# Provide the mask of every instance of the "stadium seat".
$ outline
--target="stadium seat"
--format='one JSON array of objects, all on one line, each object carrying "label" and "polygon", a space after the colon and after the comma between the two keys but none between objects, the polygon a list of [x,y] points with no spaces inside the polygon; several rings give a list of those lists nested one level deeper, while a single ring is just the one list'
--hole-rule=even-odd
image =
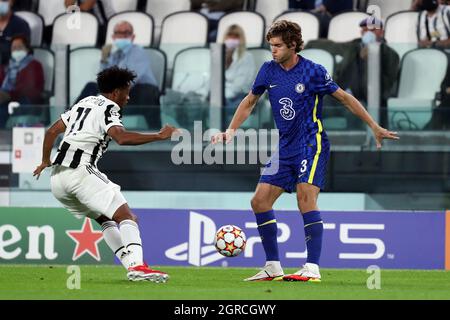
[{"label": "stadium seat", "polygon": [[[42,48],[33,48],[34,54],[34,58],[41,63],[44,74],[44,91],[43,93],[44,105],[48,105],[51,100],[54,93],[55,62],[55,55],[51,50]],[[54,109],[49,109],[45,106],[42,106],[42,109],[24,107],[19,114],[13,113],[9,118],[6,124],[6,128],[9,129],[19,125],[33,126],[37,125],[40,126],[49,124],[51,118],[50,115]]]},{"label": "stadium seat", "polygon": [[270,27],[273,20],[278,16],[289,9],[289,5],[288,0],[276,0],[278,1],[270,0],[257,0],[256,3],[255,11],[263,16],[265,21],[266,27],[266,33]]},{"label": "stadium seat", "polygon": [[106,36],[106,43],[111,45],[112,41],[112,36],[114,31],[114,27],[118,22],[123,21],[127,21],[132,24],[134,30],[135,38],[134,43],[145,47],[147,46],[151,46],[153,42],[153,28],[154,24],[153,19],[150,15],[140,12],[134,12],[130,11],[128,12],[124,12],[113,15],[108,21]]},{"label": "stadium seat", "polygon": [[241,11],[224,15],[219,21],[218,27],[217,38],[216,42],[223,43],[223,38],[229,26],[236,24],[242,27],[245,33],[247,47],[261,47],[263,43],[265,30],[264,21],[263,17],[257,13],[245,11]]},{"label": "stadium seat", "polygon": [[368,8],[372,5],[378,6],[380,9],[381,18],[383,22],[385,22],[388,16],[401,11],[409,10],[411,6],[412,0],[397,0],[393,1],[379,0],[369,0],[368,3]]},{"label": "stadium seat", "polygon": [[165,53],[160,50],[155,48],[144,48],[145,51],[149,53],[151,64],[151,68],[156,79],[158,83],[158,85],[160,92],[164,92],[165,84],[166,59]]},{"label": "stadium seat", "polygon": [[41,126],[43,125],[43,121],[41,116],[35,115],[16,115],[12,114],[8,119],[5,126],[6,129],[10,130],[14,127],[19,126],[25,126],[29,127],[36,126]]},{"label": "stadium seat", "polygon": [[301,26],[302,32],[302,36],[305,46],[310,40],[314,40],[319,38],[319,22],[318,18],[314,15],[308,12],[296,11],[298,12],[291,12],[285,13],[275,18],[275,21],[282,20],[287,20],[295,22]]},{"label": "stadium seat", "polygon": [[394,14],[388,17],[385,24],[385,32],[384,36],[389,46],[393,48],[399,55],[400,59],[402,58],[405,53],[409,51],[417,48],[418,42],[416,29],[418,20],[418,12],[410,11],[405,11]]},{"label": "stadium seat", "polygon": [[328,39],[337,42],[347,42],[361,37],[361,29],[359,25],[361,21],[369,16],[368,14],[360,12],[347,12],[336,15],[332,18],[329,25],[328,34]]},{"label": "stadium seat", "polygon": [[42,48],[33,48],[34,52],[34,58],[40,62],[43,68],[44,76],[44,82],[45,80],[44,88],[45,100],[48,101],[53,94],[54,88],[55,66],[55,55],[51,50]]},{"label": "stadium seat", "polygon": [[159,43],[161,33],[161,29],[163,20],[169,15],[176,12],[189,11],[191,7],[191,0],[163,0],[165,1],[157,0],[147,0],[146,9],[146,13],[150,14],[154,19],[155,24],[154,33],[155,33],[154,40],[156,44],[160,44]]},{"label": "stadium seat", "polygon": [[172,89],[185,93],[192,91],[197,92],[201,91],[205,97],[206,97],[209,92],[210,66],[210,50],[207,48],[188,48],[178,53],[175,58],[174,65],[172,83]]},{"label": "stadium seat", "polygon": [[398,93],[398,97],[388,99],[388,112],[391,129],[423,129],[432,117],[432,110],[436,93],[440,91],[440,86],[446,75],[448,60],[445,53],[436,49],[416,49],[405,54],[402,61]]},{"label": "stadium seat", "polygon": [[120,0],[109,0],[115,13],[119,13],[127,11],[135,11],[137,10],[138,0],[126,0],[128,1]]},{"label": "stadium seat", "polygon": [[[208,25],[208,21],[206,17],[196,12],[180,12],[169,15],[165,18],[162,24],[161,39],[159,47],[162,51],[164,51],[167,57],[167,65],[170,71],[173,67],[174,58],[177,53],[186,48],[191,47],[205,46],[207,42]],[[198,58],[197,63],[202,60]]]},{"label": "stadium seat", "polygon": [[148,130],[148,124],[146,119],[144,115],[127,115],[126,112],[123,116],[122,121],[123,125],[128,129],[137,130]]},{"label": "stadium seat", "polygon": [[[272,121],[273,123],[272,116],[271,107],[266,92],[260,99],[257,105],[252,113],[248,119],[241,126],[243,129],[248,128],[267,128]],[[272,61],[272,55],[270,50],[261,48],[253,48],[248,50],[253,56],[255,63],[255,71],[254,78],[255,78],[261,66],[267,61]]]},{"label": "stadium seat", "polygon": [[[308,59],[325,67],[329,74],[332,75],[334,74],[335,60],[333,55],[327,51],[320,49],[314,49],[309,49],[301,50],[300,55],[307,59]],[[343,130],[347,128],[348,121],[345,117],[337,116],[327,116],[325,111],[324,113],[323,120],[324,127],[328,130]]]},{"label": "stadium seat", "polygon": [[60,0],[44,0],[46,1],[41,0],[40,2],[39,0],[38,10],[38,14],[39,14],[43,17],[45,26],[49,26],[52,25],[56,17],[66,12],[66,7],[65,9],[64,1]]},{"label": "stadium seat", "polygon": [[96,80],[96,76],[99,70],[100,66],[101,50],[93,47],[88,47],[84,48],[78,48],[70,51],[69,60],[69,105],[73,105],[84,87],[87,83]]},{"label": "stadium seat", "polygon": [[54,19],[53,27],[52,44],[64,44],[69,45],[73,48],[81,46],[92,46],[96,45],[98,33],[98,20],[94,15],[84,12],[78,12],[80,19],[78,22],[73,18],[74,14],[63,14]]},{"label": "stadium seat", "polygon": [[30,42],[31,46],[35,46],[38,47],[42,45],[42,41],[44,28],[44,21],[42,17],[38,14],[33,12],[27,11],[16,11],[15,14],[25,20],[28,24],[30,28],[31,33],[31,37]]},{"label": "stadium seat", "polygon": [[301,50],[300,55],[307,59],[312,60],[312,61],[325,67],[325,68],[331,76],[332,75],[334,74],[334,70],[335,62],[333,55],[327,51],[320,49],[314,49],[309,49]]},{"label": "stadium seat", "polygon": [[187,94],[192,97],[194,92],[199,94],[198,98],[195,102],[182,104],[168,102],[167,95],[161,97],[161,122],[175,125],[182,128],[192,128],[194,120],[204,120],[206,116],[207,111],[205,107],[206,103],[206,98],[210,89],[210,60],[211,60],[209,48],[188,48],[181,51],[175,56],[171,90],[181,94]]},{"label": "stadium seat", "polygon": [[261,48],[253,48],[248,50],[253,56],[255,64],[255,72],[254,76],[256,79],[256,76],[261,66],[267,61],[271,61],[272,59],[272,54],[270,50]]}]

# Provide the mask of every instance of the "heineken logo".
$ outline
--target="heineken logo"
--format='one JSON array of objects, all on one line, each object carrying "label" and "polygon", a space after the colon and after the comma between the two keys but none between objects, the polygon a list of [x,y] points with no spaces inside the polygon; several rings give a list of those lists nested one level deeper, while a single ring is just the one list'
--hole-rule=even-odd
[{"label": "heineken logo", "polygon": [[[113,263],[114,255],[105,244],[102,244],[103,236],[102,231],[94,229],[94,222],[88,218],[81,220],[75,219],[63,209],[51,209],[1,208],[0,235],[0,262],[23,263],[70,263],[81,260],[81,263]],[[37,216],[34,211],[40,211]]]},{"label": "heineken logo", "polygon": [[65,232],[71,239],[75,241],[76,245],[75,249],[73,253],[72,260],[75,261],[86,253],[98,261],[102,260],[101,259],[100,254],[98,247],[98,243],[103,239],[103,235],[101,231],[97,231],[93,230],[91,221],[89,218],[85,218],[81,230],[69,230]]}]

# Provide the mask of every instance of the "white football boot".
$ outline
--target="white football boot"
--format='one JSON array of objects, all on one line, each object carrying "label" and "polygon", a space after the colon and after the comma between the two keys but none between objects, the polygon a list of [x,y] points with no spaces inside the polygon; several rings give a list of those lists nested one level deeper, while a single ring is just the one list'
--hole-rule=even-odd
[{"label": "white football boot", "polygon": [[313,263],[306,263],[301,269],[293,274],[284,276],[283,279],[285,281],[290,281],[315,282],[319,282],[321,281],[321,277],[318,265]]},{"label": "white football boot", "polygon": [[283,276],[284,276],[283,270],[279,261],[267,261],[264,267],[255,275],[251,277],[244,279],[244,281],[279,281],[283,280]]}]

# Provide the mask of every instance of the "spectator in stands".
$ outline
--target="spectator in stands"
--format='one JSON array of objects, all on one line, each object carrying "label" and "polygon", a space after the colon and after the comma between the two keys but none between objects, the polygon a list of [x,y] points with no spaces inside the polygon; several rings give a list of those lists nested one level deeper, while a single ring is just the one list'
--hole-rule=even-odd
[{"label": "spectator in stands", "polygon": [[15,0],[12,7],[13,11],[34,11],[37,9],[36,6],[35,2],[37,2],[38,1],[30,0]]},{"label": "spectator in stands", "polygon": [[[411,10],[416,11],[421,11],[422,9],[422,0],[414,0],[412,1]],[[449,5],[450,3],[450,1],[448,0],[438,0],[439,4],[442,5]]]},{"label": "spectator in stands", "polygon": [[[335,56],[342,56],[342,61],[336,65],[334,77],[339,86],[353,95],[359,100],[367,105],[367,80],[368,44],[376,42],[380,44],[381,88],[381,102],[382,106],[386,106],[388,97],[391,97],[396,88],[396,83],[398,75],[400,60],[398,54],[385,43],[383,37],[384,32],[382,21],[374,17],[370,17],[360,21],[361,33],[362,37],[346,43],[338,43],[325,39],[313,40],[307,44],[306,48],[314,48],[323,49],[331,53]],[[327,103],[332,104],[333,101],[328,100]],[[386,116],[383,112],[382,117]]]},{"label": "spectator in stands", "polygon": [[[450,49],[450,6],[443,4],[442,1],[434,0],[421,0],[420,5],[419,22],[417,26],[417,32],[419,40],[419,47],[424,48]],[[438,108],[433,110],[433,117],[425,128],[428,129],[444,129],[450,127],[450,66],[447,70],[446,78],[441,86],[440,99],[439,99],[441,103]]]},{"label": "spectator in stands", "polygon": [[0,64],[3,65],[7,64],[10,58],[11,44],[11,38],[16,35],[25,35],[29,40],[30,36],[30,29],[26,21],[19,17],[14,14],[12,8],[15,0],[0,0]]},{"label": "spectator in stands", "polygon": [[420,11],[421,7],[421,4],[422,0],[413,0],[411,6],[410,10],[415,11]]},{"label": "spectator in stands", "polygon": [[34,59],[33,54],[28,38],[23,35],[17,35],[12,38],[11,45],[11,58],[8,66],[2,66],[0,69],[0,128],[3,128],[8,118],[8,103],[15,100],[21,104],[41,104],[44,90],[44,77],[43,68],[39,61]]},{"label": "spectator in stands", "polygon": [[98,44],[100,45],[104,44],[105,40],[107,23],[108,19],[115,13],[110,0],[65,0],[65,6],[68,7],[75,5],[79,6],[80,10],[83,12],[88,12],[94,14],[97,18],[99,23]]},{"label": "spectator in stands", "polygon": [[244,31],[239,25],[231,25],[227,30],[224,36],[223,42],[226,48],[225,61],[225,90],[227,123],[232,119],[228,117],[232,117],[239,103],[248,93],[254,80],[255,70],[255,63],[252,54],[246,50],[246,40]]},{"label": "spectator in stands", "polygon": [[209,23],[209,37],[208,35],[209,42],[216,42],[218,23],[221,17],[226,14],[231,12],[243,10],[244,0],[191,0],[191,10],[198,11],[208,17]]},{"label": "spectator in stands", "polygon": [[[382,105],[385,106],[388,98],[392,95],[398,75],[400,59],[397,53],[384,43],[383,37],[384,33],[383,25],[382,21],[372,17],[364,19],[360,23],[362,38],[354,40],[350,44],[347,52],[343,55],[344,59],[340,65],[339,73],[336,77],[340,79],[342,86],[352,92],[354,96],[361,101],[367,102],[367,71],[368,45],[375,42],[380,43],[381,83],[381,97]],[[380,26],[380,28],[373,28],[372,25]]]},{"label": "spectator in stands", "polygon": [[[143,48],[133,43],[135,36],[133,27],[128,21],[121,21],[114,26],[113,41],[113,45],[105,45],[102,49],[101,66],[101,70],[114,66],[122,68],[126,68],[136,73],[137,76],[130,92],[130,99],[127,105],[136,106],[151,106],[150,110],[143,112],[143,110],[133,110],[137,113],[145,113],[149,125],[156,128],[160,126],[159,101],[159,91],[157,82],[151,68],[151,63],[149,55],[145,52]],[[77,101],[89,96],[98,94],[98,88],[96,82],[91,82],[86,85],[79,97]],[[132,108],[128,108],[126,113],[130,114],[133,112]]]},{"label": "spectator in stands", "polygon": [[308,10],[313,10],[316,8],[315,4],[316,0],[289,0],[289,9],[292,10],[305,10],[310,11]]},{"label": "spectator in stands", "polygon": [[447,49],[445,48],[450,48],[450,6],[444,5],[440,5],[437,0],[421,0],[421,10],[417,27],[417,32],[419,40],[419,47],[433,47]]}]

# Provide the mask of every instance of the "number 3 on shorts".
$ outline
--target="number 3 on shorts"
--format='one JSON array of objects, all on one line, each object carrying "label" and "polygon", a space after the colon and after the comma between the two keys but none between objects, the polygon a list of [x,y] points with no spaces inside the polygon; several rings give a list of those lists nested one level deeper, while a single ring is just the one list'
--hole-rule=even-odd
[{"label": "number 3 on shorts", "polygon": [[307,165],[308,161],[305,159],[301,162],[301,166],[300,171],[301,173],[305,173],[307,169]]}]

